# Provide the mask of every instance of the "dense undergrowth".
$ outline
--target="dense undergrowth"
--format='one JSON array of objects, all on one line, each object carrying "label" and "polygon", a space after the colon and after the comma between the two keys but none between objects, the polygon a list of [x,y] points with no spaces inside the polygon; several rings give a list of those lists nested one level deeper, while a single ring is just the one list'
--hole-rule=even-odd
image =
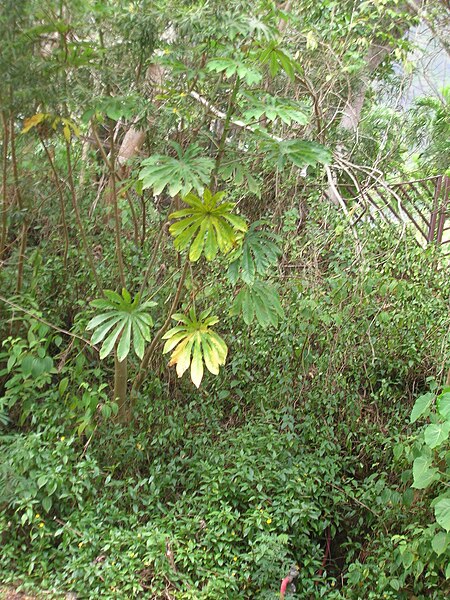
[{"label": "dense undergrowth", "polygon": [[[450,596],[450,399],[448,258],[439,243],[448,241],[448,90],[437,80],[421,98],[405,94],[422,56],[430,82],[432,56],[446,49],[446,2],[356,1],[186,0],[3,0],[0,11],[0,163],[0,584],[50,597],[169,600],[264,600],[280,598],[280,582],[295,564],[300,574],[285,598],[345,600],[442,600]],[[417,27],[426,29],[422,48]]]},{"label": "dense undergrowth", "polygon": [[[286,316],[278,331],[232,324],[228,338],[232,352],[225,370],[194,393],[189,383],[175,382],[158,362],[139,399],[135,424],[126,430],[116,423],[98,361],[76,338],[69,353],[59,334],[30,316],[4,320],[2,370],[4,426],[1,440],[2,514],[2,551],[0,562],[3,581],[60,592],[73,591],[80,598],[276,598],[280,580],[294,563],[300,566],[295,598],[446,598],[445,580],[446,554],[433,551],[429,501],[426,492],[412,490],[411,464],[406,453],[394,449],[410,444],[421,428],[408,422],[414,400],[444,368],[442,351],[448,332],[448,287],[436,251],[421,249],[407,236],[396,241],[393,229],[361,231],[365,257],[354,261],[353,240],[344,237],[333,209],[318,208],[300,237],[288,233],[295,226],[295,209],[282,220],[286,242],[279,278],[283,283]],[[28,366],[26,356],[37,358]]]}]

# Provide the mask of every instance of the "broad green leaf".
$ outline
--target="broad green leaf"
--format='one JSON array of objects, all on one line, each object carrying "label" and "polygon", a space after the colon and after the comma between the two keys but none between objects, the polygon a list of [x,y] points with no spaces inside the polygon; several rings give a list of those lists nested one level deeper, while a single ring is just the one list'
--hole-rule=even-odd
[{"label": "broad green leaf", "polygon": [[117,323],[124,318],[120,315],[111,316],[109,312],[108,316],[109,320],[100,327],[96,329],[91,339],[91,340],[94,345],[98,343],[103,340],[112,327]]},{"label": "broad green leaf", "polygon": [[91,319],[86,326],[86,330],[88,331],[98,327],[100,324],[107,320],[111,319],[111,314],[109,313],[103,313]]},{"label": "broad green leaf", "polygon": [[442,498],[436,503],[434,507],[435,517],[438,524],[445,529],[446,533],[450,531],[450,498]]},{"label": "broad green leaf", "polygon": [[419,397],[416,401],[412,410],[410,418],[410,422],[413,423],[420,417],[425,414],[434,399],[434,394],[430,392]]},{"label": "broad green leaf", "polygon": [[111,353],[124,327],[124,323],[120,322],[118,324],[108,336],[103,343],[100,352],[100,359],[104,360],[103,359]]},{"label": "broad green leaf", "polygon": [[69,379],[70,378],[66,377],[62,379],[59,384],[58,389],[59,396],[62,397],[67,389],[69,381]]},{"label": "broad green leaf", "polygon": [[47,513],[49,512],[52,506],[52,498],[48,496],[46,497],[44,497],[42,501],[42,505],[44,509]]},{"label": "broad green leaf", "polygon": [[433,539],[431,544],[434,551],[439,556],[444,553],[449,545],[449,537],[447,533],[441,531],[436,534]]},{"label": "broad green leaf", "polygon": [[144,355],[145,347],[145,340],[142,334],[141,329],[138,323],[135,324],[137,325],[133,327],[133,344],[136,355],[142,360]]},{"label": "broad green leaf", "polygon": [[448,439],[450,431],[450,422],[444,422],[446,423],[431,424],[427,426],[424,432],[424,439],[427,446],[433,449],[441,445],[444,441]]},{"label": "broad green leaf", "polygon": [[206,69],[211,72],[216,72],[220,73],[223,72],[228,79],[236,74],[239,78],[244,80],[248,85],[252,85],[261,81],[262,75],[255,67],[245,62],[245,58],[243,56],[236,59],[235,58],[223,57],[215,58],[209,61],[206,65]]},{"label": "broad green leaf", "polygon": [[205,186],[209,181],[211,172],[214,166],[212,159],[200,156],[202,149],[195,144],[191,144],[183,154],[180,145],[172,141],[171,145],[177,150],[177,158],[164,155],[154,155],[142,161],[139,178],[142,182],[142,189],[152,188],[155,195],[160,195],[167,186],[169,195],[173,197],[180,193],[184,196],[193,190],[202,193]]},{"label": "broad green leaf", "polygon": [[241,246],[231,254],[231,258],[233,261],[228,270],[228,276],[231,282],[235,283],[239,275],[244,282],[248,284],[253,284],[257,274],[264,276],[268,269],[277,265],[281,250],[277,244],[280,238],[271,232],[257,229],[261,224],[257,222],[252,224],[243,239]]},{"label": "broad green leaf", "polygon": [[413,482],[412,487],[418,489],[424,489],[428,487],[431,483],[439,479],[438,469],[431,467],[432,459],[428,457],[424,456],[420,456],[414,460],[413,467]]},{"label": "broad green leaf", "polygon": [[255,309],[250,288],[245,288],[241,293],[243,294],[242,299],[242,311],[244,322],[248,325],[250,325],[254,319]]},{"label": "broad green leaf", "polygon": [[445,392],[437,397],[437,409],[440,415],[446,419],[450,420],[450,392]]}]

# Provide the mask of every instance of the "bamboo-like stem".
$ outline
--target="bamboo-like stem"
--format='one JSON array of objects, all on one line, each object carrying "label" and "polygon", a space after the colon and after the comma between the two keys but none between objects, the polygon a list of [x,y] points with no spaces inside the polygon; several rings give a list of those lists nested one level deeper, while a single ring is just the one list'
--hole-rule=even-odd
[{"label": "bamboo-like stem", "polygon": [[[11,114],[10,125],[11,159],[12,163],[14,183],[15,195],[19,209],[23,213],[25,208],[23,203],[20,186],[16,153],[15,137],[14,118]],[[23,282],[23,273],[28,233],[28,218],[27,214],[24,214],[20,237],[19,254],[17,274],[16,289],[17,294],[21,293]]]},{"label": "bamboo-like stem", "polygon": [[136,211],[134,207],[133,199],[128,191],[125,191],[125,195],[128,201],[128,202],[132,216],[133,225],[134,233],[134,242],[137,248],[138,246],[139,248],[139,226]]},{"label": "bamboo-like stem", "polygon": [[74,183],[71,156],[70,142],[66,139],[66,149],[68,172],[68,178],[71,195],[72,205],[74,210],[79,232],[81,236],[86,255],[90,268],[91,275],[93,278],[99,291],[102,292],[102,285],[96,269],[92,249],[89,245],[83,223],[81,218],[76,191]]},{"label": "bamboo-like stem", "polygon": [[122,288],[126,288],[121,241],[121,223],[118,204],[115,168],[114,137],[112,134],[111,139],[111,168],[110,172],[111,190],[112,195],[114,216],[115,232],[116,250],[120,284]]},{"label": "bamboo-like stem", "polygon": [[235,102],[240,86],[240,79],[237,75],[227,109],[222,134],[219,143],[215,164],[211,177],[211,188],[215,187],[215,184],[219,168],[222,161],[225,150],[226,139],[229,131],[231,119],[235,109]]},{"label": "bamboo-like stem", "polygon": [[127,358],[121,361],[118,360],[117,353],[117,347],[114,353],[115,370],[114,368],[114,399],[118,404],[118,419],[120,423],[125,424],[129,423],[131,419],[131,405],[127,398],[128,369]]},{"label": "bamboo-like stem", "polygon": [[[153,268],[156,261],[156,257],[164,233],[167,227],[167,221],[161,227],[155,242],[152,255],[144,275],[140,288],[140,296],[142,297],[149,280],[150,274]],[[170,215],[173,202],[169,206],[168,214]]]},{"label": "bamboo-like stem", "polygon": [[[112,135],[110,144],[111,154],[109,160],[103,145],[99,137],[94,123],[92,123],[92,130],[96,143],[104,162],[110,173],[111,195],[113,201],[113,205],[115,229],[115,234],[116,250],[118,263],[119,277],[122,289],[126,287],[125,281],[123,257],[121,243],[121,224],[118,203],[116,181],[121,179],[115,169],[115,153],[114,136]],[[130,199],[128,198],[132,212],[135,231],[135,240],[137,235],[137,223],[134,209],[131,205]]]},{"label": "bamboo-like stem", "polygon": [[155,335],[150,345],[147,349],[145,353],[138,372],[132,387],[131,394],[131,400],[134,402],[135,397],[141,386],[147,373],[148,366],[158,344],[170,325],[172,316],[176,309],[180,299],[183,286],[190,264],[188,256],[186,256],[185,262],[173,301],[170,308],[165,322]]},{"label": "bamboo-like stem", "polygon": [[6,113],[3,110],[1,116],[3,128],[3,147],[2,170],[2,211],[1,222],[0,245],[0,261],[2,260],[6,245],[7,233],[7,223],[8,201],[7,176],[8,166],[9,129]]},{"label": "bamboo-like stem", "polygon": [[139,196],[139,197],[141,204],[141,217],[142,227],[140,243],[142,249],[144,246],[146,235],[146,204],[142,192]]},{"label": "bamboo-like stem", "polygon": [[65,209],[64,196],[61,187],[60,179],[56,170],[55,164],[49,151],[42,137],[43,136],[39,136],[40,142],[43,147],[45,152],[53,174],[56,187],[60,203],[61,216],[63,228],[64,236],[64,246],[63,261],[64,269],[68,268],[67,267],[67,259],[69,244],[69,237]]}]

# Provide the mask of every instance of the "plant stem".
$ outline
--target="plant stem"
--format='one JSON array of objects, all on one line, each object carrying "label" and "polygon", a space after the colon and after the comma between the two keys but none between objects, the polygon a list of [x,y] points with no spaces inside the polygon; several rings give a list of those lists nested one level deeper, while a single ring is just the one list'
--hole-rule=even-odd
[{"label": "plant stem", "polygon": [[60,205],[61,214],[64,236],[64,246],[63,261],[64,269],[68,268],[67,267],[67,259],[69,243],[69,239],[67,223],[65,209],[64,196],[61,187],[61,183],[52,158],[50,152],[43,139],[42,136],[39,136],[41,143],[43,147],[52,170],[52,171],[57,189]]},{"label": "plant stem", "polygon": [[215,165],[211,177],[211,182],[210,186],[212,190],[215,186],[218,172],[225,150],[226,139],[229,131],[231,119],[235,109],[235,102],[240,86],[240,79],[237,75],[236,78],[232,93],[229,102],[225,118],[223,131],[219,142],[218,151],[215,162]]},{"label": "plant stem", "polygon": [[[164,233],[167,227],[167,221],[161,226],[156,240],[154,246],[153,252],[145,273],[140,288],[140,294],[141,298],[142,298],[149,279],[150,275],[155,263],[158,250]],[[170,214],[172,205],[172,202],[167,213]]]},{"label": "plant stem", "polygon": [[27,242],[28,228],[28,217],[26,213],[24,215],[24,206],[21,194],[18,171],[16,154],[15,137],[14,118],[11,114],[10,126],[11,158],[12,162],[14,183],[15,195],[17,199],[17,203],[20,211],[23,215],[23,220],[20,237],[19,255],[18,264],[16,288],[17,294],[20,294],[23,282],[23,272]]},{"label": "plant stem", "polygon": [[121,361],[118,360],[117,355],[117,348],[114,354],[115,367],[114,372],[114,401],[118,401],[118,419],[120,423],[125,424],[129,423],[131,418],[131,408],[130,403],[127,399],[128,367],[127,369],[127,358]]},{"label": "plant stem", "polygon": [[8,155],[9,137],[9,130],[7,117],[5,112],[3,110],[1,114],[3,129],[3,149],[2,172],[2,216],[1,223],[0,246],[0,259],[1,261],[5,250],[7,234],[7,223],[8,201],[7,178]]},{"label": "plant stem", "polygon": [[133,401],[142,384],[147,372],[149,362],[154,353],[157,345],[168,328],[170,324],[171,318],[176,309],[177,306],[180,299],[183,286],[189,267],[189,259],[187,255],[174,298],[166,319],[162,326],[155,335],[150,345],[146,350],[137,375],[133,384],[131,392],[132,401]]},{"label": "plant stem", "polygon": [[89,245],[83,223],[81,217],[74,183],[71,157],[70,142],[66,140],[66,148],[68,172],[69,187],[71,192],[71,196],[72,204],[75,214],[78,227],[82,240],[86,255],[90,268],[91,275],[93,278],[99,291],[102,292],[102,285],[95,267],[95,264],[92,249]]},{"label": "plant stem", "polygon": [[120,283],[122,288],[126,288],[122,250],[121,243],[121,223],[118,205],[116,182],[115,165],[114,142],[114,135],[111,135],[111,167],[110,172],[111,188],[114,214],[115,232],[116,250]]}]

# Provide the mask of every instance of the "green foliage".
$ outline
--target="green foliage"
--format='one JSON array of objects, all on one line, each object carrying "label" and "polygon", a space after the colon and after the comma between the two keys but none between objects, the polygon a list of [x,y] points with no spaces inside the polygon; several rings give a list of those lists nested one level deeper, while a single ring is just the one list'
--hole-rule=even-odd
[{"label": "green foliage", "polygon": [[[4,537],[0,566],[6,582],[21,570],[28,582],[36,577],[42,588],[65,590],[81,595],[88,589],[90,597],[109,598],[128,598],[142,594],[161,595],[168,584],[172,594],[184,600],[240,597],[261,600],[277,593],[279,582],[292,561],[297,560],[303,565],[300,583],[307,592],[329,587],[316,576],[322,560],[325,520],[335,529],[339,526],[339,502],[326,480],[339,480],[341,463],[334,459],[337,448],[333,441],[323,437],[320,461],[307,453],[301,440],[302,429],[291,410],[270,411],[238,429],[224,430],[220,424],[226,413],[223,406],[213,398],[201,403],[192,398],[186,402],[157,398],[150,410],[141,413],[152,433],[150,438],[144,431],[119,435],[112,429],[109,439],[93,441],[86,453],[73,437],[63,435],[58,427],[48,424],[24,443],[22,437],[14,436],[2,452],[9,471],[20,465],[16,472],[24,480],[19,496],[3,513],[10,525],[0,516]],[[23,497],[21,491],[34,482],[33,471],[43,480],[35,495]],[[42,508],[42,502],[53,480],[57,485],[49,512]],[[30,545],[28,553],[15,554],[15,547],[26,539]],[[172,552],[176,572],[167,557],[168,548]],[[126,472],[116,467],[118,461],[129,466]],[[16,527],[25,515],[23,527]]]},{"label": "green foliage", "polygon": [[246,94],[246,99],[248,103],[248,107],[243,112],[243,117],[247,123],[259,122],[263,116],[270,122],[275,122],[278,120],[288,125],[294,122],[300,125],[306,125],[310,119],[304,111],[304,107],[298,103],[275,97],[266,95],[261,100]]},{"label": "green foliage", "polygon": [[256,281],[252,284],[244,285],[237,294],[230,310],[230,314],[235,315],[242,313],[244,321],[247,325],[251,324],[255,318],[262,327],[272,326],[277,327],[280,319],[284,319],[284,312],[280,302],[278,294],[275,288],[266,282]]},{"label": "green foliage", "polygon": [[277,41],[271,41],[265,48],[264,46],[259,54],[258,52],[258,61],[263,65],[267,64],[271,77],[275,77],[280,71],[284,71],[291,81],[295,81],[295,71],[299,70],[299,65],[288,54],[285,49],[281,49]]},{"label": "green foliage", "polygon": [[[322,195],[327,184],[319,165],[332,162],[330,148],[339,148],[332,168],[339,184],[355,178],[365,187],[379,170],[388,182],[414,167],[418,175],[443,173],[448,165],[448,97],[418,99],[408,112],[399,93],[405,81],[392,70],[393,61],[407,60],[406,30],[417,21],[395,0],[359,3],[300,0],[284,11],[275,2],[111,0],[107,2],[4,0],[0,14],[1,63],[0,350],[0,582],[38,586],[37,596],[73,593],[79,598],[175,598],[179,600],[271,600],[278,595],[280,581],[293,563],[301,567],[296,597],[335,600],[442,600],[450,595],[449,466],[449,390],[425,394],[431,376],[442,382],[448,369],[449,291],[446,261],[436,247],[419,248],[407,227],[401,233],[395,222],[355,224],[363,254],[358,254],[347,221]],[[178,371],[190,369],[197,387],[205,368],[216,376],[203,378],[201,390],[174,377],[161,355],[157,333],[146,372],[133,371],[138,362],[130,360],[130,379],[142,376],[143,386],[133,395],[133,425],[111,422],[120,409],[112,399],[111,367],[83,337],[88,325],[105,358],[114,348],[124,367],[132,350],[146,361],[153,318],[163,332],[174,304],[179,324],[165,335],[165,349]],[[85,304],[110,286],[122,266],[131,289],[149,288],[157,310],[122,291],[93,302],[94,318],[89,322]],[[361,80],[368,84],[357,135],[341,130],[339,103],[360,89]],[[374,73],[367,59],[381,43],[393,50]],[[110,164],[134,134],[139,139],[129,162]],[[428,2],[422,11],[439,35],[441,17]],[[216,318],[194,306],[215,306],[224,340],[215,333]],[[88,125],[92,119],[99,123],[94,140]],[[418,190],[426,218],[427,201]],[[228,203],[215,188],[226,189]],[[242,314],[244,324],[228,315]]]},{"label": "green foliage", "polygon": [[256,222],[251,225],[249,229],[245,234],[241,245],[231,254],[230,258],[231,262],[227,274],[230,282],[234,285],[240,277],[244,283],[251,285],[255,282],[256,275],[262,276],[266,274],[270,268],[276,266],[279,258],[282,252],[279,245],[281,238],[272,232],[264,229],[259,229],[261,222]]},{"label": "green foliage", "polygon": [[62,345],[62,338],[58,336],[52,336],[48,326],[31,317],[25,320],[29,327],[25,338],[9,336],[3,340],[0,355],[0,364],[4,364],[0,371],[0,378],[6,378],[3,394],[0,398],[0,411],[5,411],[5,415],[15,407],[19,403],[22,423],[32,413],[34,404],[44,389],[50,385],[53,377],[57,372],[50,348]]},{"label": "green foliage", "polygon": [[236,58],[224,57],[218,57],[207,62],[206,69],[209,71],[220,73],[224,73],[227,78],[235,76],[238,78],[243,79],[249,86],[260,82],[262,78],[262,75],[254,66],[248,65],[243,57]]},{"label": "green foliage", "polygon": [[190,365],[191,371],[191,379],[198,389],[203,378],[204,369],[203,362],[212,374],[218,375],[220,366],[224,365],[228,351],[226,344],[222,339],[211,327],[219,322],[219,318],[209,316],[211,309],[202,312],[197,319],[194,307],[192,308],[188,317],[182,314],[174,314],[172,318],[181,323],[164,334],[163,339],[167,340],[164,346],[163,354],[173,350],[168,366],[176,365],[177,374],[180,378]]},{"label": "green foliage", "polygon": [[272,160],[276,164],[278,169],[283,170],[287,165],[292,164],[300,168],[307,166],[315,166],[319,163],[328,165],[331,161],[331,152],[319,143],[293,139],[278,142],[273,140],[265,142],[268,159]]},{"label": "green foliage", "polygon": [[247,226],[244,219],[232,213],[231,210],[235,207],[235,203],[221,201],[226,192],[218,192],[214,194],[206,188],[202,199],[192,193],[185,196],[183,200],[189,207],[172,213],[169,218],[178,220],[170,226],[169,230],[174,238],[174,244],[177,250],[181,251],[189,247],[189,259],[194,262],[198,260],[203,252],[207,260],[213,260],[219,251],[223,253],[228,253],[237,242],[237,232],[246,232]]},{"label": "green foliage", "polygon": [[[444,388],[443,392],[436,396],[431,392],[422,397],[418,398],[413,409],[414,420],[427,417],[432,421],[420,433],[414,449],[415,458],[413,464],[413,487],[420,490],[429,488],[434,482],[442,482],[440,490],[432,502],[436,521],[446,532],[450,532],[450,495],[447,490],[447,483],[450,479],[450,469],[446,460],[449,452],[450,420],[450,388]],[[442,543],[443,536],[439,536],[439,548]]]},{"label": "green foliage", "polygon": [[100,352],[100,359],[104,358],[112,352],[117,344],[117,357],[120,363],[128,356],[131,348],[131,342],[137,356],[142,359],[144,354],[145,342],[151,339],[150,329],[153,325],[153,320],[148,311],[152,307],[156,306],[156,302],[148,301],[141,303],[139,293],[132,299],[127,289],[122,289],[122,295],[110,290],[104,290],[105,299],[99,299],[91,302],[91,306],[104,311],[90,320],[86,327],[87,330],[94,330],[92,337],[92,344],[103,342]]},{"label": "green foliage", "polygon": [[166,187],[169,195],[173,197],[179,194],[185,196],[194,189],[200,194],[209,180],[214,163],[210,158],[200,156],[202,150],[197,144],[190,144],[184,152],[178,143],[171,141],[170,145],[176,150],[177,158],[163,155],[153,155],[141,162],[141,169],[139,173],[139,178],[142,183],[142,189],[152,188],[154,195],[160,195]]}]

